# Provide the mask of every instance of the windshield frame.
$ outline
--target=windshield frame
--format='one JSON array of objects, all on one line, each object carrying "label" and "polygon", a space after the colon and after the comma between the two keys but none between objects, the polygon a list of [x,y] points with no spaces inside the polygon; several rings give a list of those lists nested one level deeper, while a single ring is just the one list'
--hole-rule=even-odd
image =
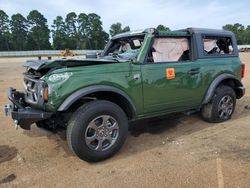
[{"label": "windshield frame", "polygon": [[[113,46],[114,42],[130,39],[142,38],[144,42],[146,35],[145,33],[138,33],[140,34],[135,34],[124,37],[124,36],[122,37],[111,39],[107,44],[102,52],[100,56],[103,57],[108,57],[110,52],[109,52],[111,47]],[[139,50],[138,54],[139,54],[143,46],[143,43],[139,49]],[[118,53],[117,58],[121,59],[119,58],[121,58],[119,54]],[[133,58],[135,59],[138,57]],[[115,58],[115,56],[112,57]]]}]

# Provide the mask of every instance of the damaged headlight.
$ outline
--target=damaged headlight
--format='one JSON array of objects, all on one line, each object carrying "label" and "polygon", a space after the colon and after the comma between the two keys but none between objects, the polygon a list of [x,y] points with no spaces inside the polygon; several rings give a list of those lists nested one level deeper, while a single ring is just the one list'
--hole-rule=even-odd
[{"label": "damaged headlight", "polygon": [[41,80],[42,81],[39,81],[38,87],[38,91],[40,95],[40,96],[46,103],[48,100],[49,95],[48,90],[48,85],[45,81]]},{"label": "damaged headlight", "polygon": [[69,72],[64,72],[66,73],[61,73],[53,74],[49,76],[48,80],[52,82],[58,82],[66,80],[73,74]]}]

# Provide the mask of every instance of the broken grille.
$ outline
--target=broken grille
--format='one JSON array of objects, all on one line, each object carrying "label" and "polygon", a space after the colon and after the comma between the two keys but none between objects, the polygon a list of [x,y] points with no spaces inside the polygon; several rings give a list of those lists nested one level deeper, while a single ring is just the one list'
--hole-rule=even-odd
[{"label": "broken grille", "polygon": [[25,97],[26,101],[26,102],[36,104],[38,101],[38,80],[31,78],[27,75],[24,75],[24,85],[26,93]]}]

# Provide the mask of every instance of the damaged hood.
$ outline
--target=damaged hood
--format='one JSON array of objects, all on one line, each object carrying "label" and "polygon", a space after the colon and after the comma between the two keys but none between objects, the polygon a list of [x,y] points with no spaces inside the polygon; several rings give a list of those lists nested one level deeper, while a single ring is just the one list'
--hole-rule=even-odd
[{"label": "damaged hood", "polygon": [[102,64],[115,63],[119,61],[115,59],[107,59],[103,58],[99,59],[94,58],[88,59],[79,59],[73,58],[75,59],[66,59],[48,60],[29,60],[23,65],[24,67],[33,69],[37,71],[44,69],[48,69],[60,67],[67,67],[82,66],[95,65]]}]

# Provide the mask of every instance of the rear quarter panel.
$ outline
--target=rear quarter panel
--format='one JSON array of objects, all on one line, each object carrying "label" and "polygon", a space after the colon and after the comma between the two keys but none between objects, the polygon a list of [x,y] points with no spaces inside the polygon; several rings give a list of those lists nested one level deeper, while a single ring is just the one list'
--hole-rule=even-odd
[{"label": "rear quarter panel", "polygon": [[241,78],[241,62],[239,58],[240,57],[214,57],[212,58],[206,58],[197,60],[196,63],[200,64],[202,77],[203,77],[203,84],[201,95],[201,99],[200,103],[202,103],[203,98],[204,98],[209,87],[216,78],[217,77],[222,74],[226,73],[227,74],[231,74],[235,76],[240,80]]}]

